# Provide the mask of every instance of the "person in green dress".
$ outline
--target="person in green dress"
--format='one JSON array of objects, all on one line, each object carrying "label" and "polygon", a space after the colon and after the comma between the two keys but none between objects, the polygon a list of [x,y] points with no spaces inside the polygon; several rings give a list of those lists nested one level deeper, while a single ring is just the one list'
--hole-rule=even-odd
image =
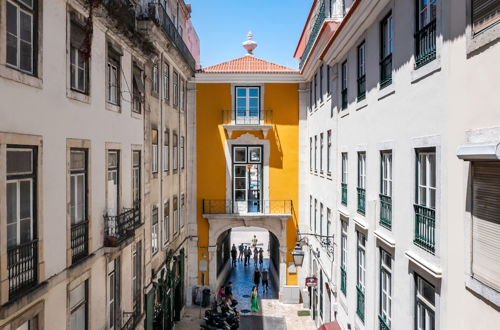
[{"label": "person in green dress", "polygon": [[256,286],[253,286],[253,288],[251,294],[251,308],[252,312],[256,312],[259,310],[258,295],[258,291]]}]

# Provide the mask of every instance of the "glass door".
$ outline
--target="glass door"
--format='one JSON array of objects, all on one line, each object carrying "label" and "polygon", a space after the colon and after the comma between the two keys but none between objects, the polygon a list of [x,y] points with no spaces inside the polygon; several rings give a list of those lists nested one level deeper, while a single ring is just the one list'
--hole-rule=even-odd
[{"label": "glass door", "polygon": [[241,213],[262,212],[261,205],[261,194],[262,186],[261,182],[262,178],[262,146],[233,146],[233,213]]}]

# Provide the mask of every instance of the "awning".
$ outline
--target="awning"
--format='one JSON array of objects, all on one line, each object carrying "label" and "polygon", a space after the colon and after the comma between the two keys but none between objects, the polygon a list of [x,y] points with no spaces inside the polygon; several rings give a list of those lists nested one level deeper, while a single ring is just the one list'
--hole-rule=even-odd
[{"label": "awning", "polygon": [[481,160],[500,160],[500,142],[491,142],[487,143],[467,143],[462,145],[458,147],[456,155],[460,159],[468,161]]},{"label": "awning", "polygon": [[332,322],[326,323],[322,325],[317,329],[319,330],[342,330],[337,320]]}]

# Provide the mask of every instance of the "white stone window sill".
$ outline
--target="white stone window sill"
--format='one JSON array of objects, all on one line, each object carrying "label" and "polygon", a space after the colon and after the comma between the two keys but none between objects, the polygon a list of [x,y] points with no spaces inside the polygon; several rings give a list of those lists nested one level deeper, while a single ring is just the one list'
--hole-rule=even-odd
[{"label": "white stone window sill", "polygon": [[28,74],[2,64],[0,67],[0,76],[7,79],[23,84],[27,85],[32,87],[41,89],[43,85],[43,79]]},{"label": "white stone window sill", "polygon": [[374,234],[378,239],[391,248],[395,249],[396,244],[395,240],[389,235],[380,229],[376,229],[378,230],[374,231]]},{"label": "white stone window sill", "polygon": [[69,88],[67,88],[67,91],[66,96],[70,99],[78,101],[83,103],[90,104],[90,101],[91,99],[89,95],[75,91]]},{"label": "white stone window sill", "polygon": [[428,274],[437,279],[440,279],[442,276],[442,269],[438,266],[426,260],[421,256],[413,251],[409,250],[408,249],[405,253],[406,257],[412,262],[417,265],[428,273]]},{"label": "white stone window sill", "polygon": [[340,204],[338,208],[339,213],[345,218],[349,219],[350,218],[350,214],[346,207],[342,204]]},{"label": "white stone window sill", "polygon": [[121,107],[118,105],[113,104],[108,102],[106,102],[106,106],[105,106],[107,110],[113,111],[116,112],[121,112]]},{"label": "white stone window sill", "polygon": [[439,55],[437,58],[423,66],[417,69],[414,69],[411,73],[411,83],[413,84],[441,70],[441,59]]},{"label": "white stone window sill", "polygon": [[[131,116],[132,118],[141,120],[143,119],[142,114],[142,112],[140,113],[136,113],[138,112],[131,111]],[[144,111],[144,106],[143,106],[141,110],[141,111]]]},{"label": "white stone window sill", "polygon": [[356,111],[360,110],[368,106],[367,99],[365,95],[365,98],[361,100],[356,103]]},{"label": "white stone window sill", "polygon": [[363,219],[358,216],[354,216],[353,219],[353,220],[357,226],[364,230],[368,230],[368,223]]},{"label": "white stone window sill", "polygon": [[484,284],[470,275],[471,274],[465,274],[465,284],[468,289],[483,297],[485,299],[496,305],[498,307],[500,307],[500,293],[494,289]]},{"label": "white stone window sill", "polygon": [[393,80],[390,85],[387,86],[381,89],[379,84],[378,96],[378,100],[381,100],[391,95],[395,94],[395,84],[394,80]]},{"label": "white stone window sill", "polygon": [[340,116],[341,118],[345,117],[349,115],[349,111],[347,107],[346,109],[341,110],[340,112]]},{"label": "white stone window sill", "polygon": [[466,30],[467,39],[466,40],[466,51],[468,57],[473,56],[475,52],[480,50],[482,48],[487,46],[491,44],[500,37],[500,24],[498,23],[491,26],[482,31],[475,35],[474,36],[469,25]]}]

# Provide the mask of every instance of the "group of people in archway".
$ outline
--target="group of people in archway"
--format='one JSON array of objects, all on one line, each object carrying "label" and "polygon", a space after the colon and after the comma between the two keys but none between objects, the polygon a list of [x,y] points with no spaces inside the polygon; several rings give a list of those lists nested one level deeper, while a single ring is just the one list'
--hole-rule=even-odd
[{"label": "group of people in archway", "polygon": [[[248,247],[241,243],[238,248],[238,251],[234,243],[231,250],[232,266],[236,266],[237,261],[241,262],[244,261],[244,266],[250,265],[250,259],[253,253],[254,265],[256,268],[259,264],[261,268],[263,264],[263,254],[264,252],[262,248],[258,249],[255,245],[252,253],[252,247]],[[237,254],[239,249],[239,255]]]}]

